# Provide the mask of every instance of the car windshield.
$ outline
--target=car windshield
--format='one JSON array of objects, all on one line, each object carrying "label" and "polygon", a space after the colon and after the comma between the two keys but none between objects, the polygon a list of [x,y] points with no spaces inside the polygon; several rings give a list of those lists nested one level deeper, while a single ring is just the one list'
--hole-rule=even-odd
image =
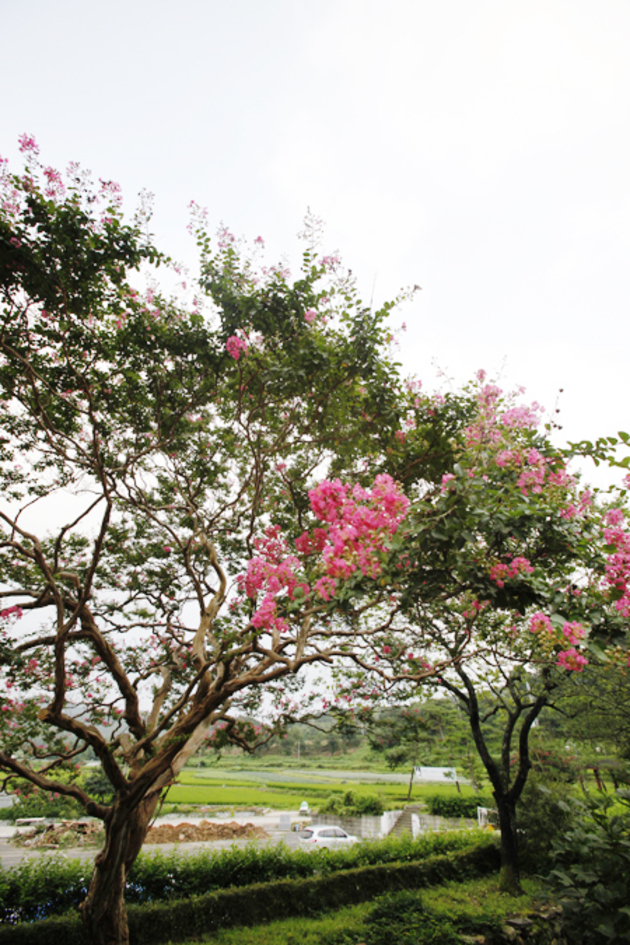
[{"label": "car windshield", "polygon": [[308,829],[304,829],[300,834],[300,837],[304,839],[308,839],[313,836],[313,831]]}]

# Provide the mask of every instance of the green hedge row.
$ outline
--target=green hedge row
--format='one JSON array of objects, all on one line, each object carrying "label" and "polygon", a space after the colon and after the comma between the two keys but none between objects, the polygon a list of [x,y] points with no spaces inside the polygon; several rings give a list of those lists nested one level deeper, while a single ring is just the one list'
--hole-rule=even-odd
[{"label": "green hedge row", "polygon": [[[468,848],[476,838],[468,832],[429,833],[414,840],[407,834],[400,838],[390,837],[383,840],[363,842],[345,850],[289,850],[284,844],[260,846],[254,844],[219,850],[205,850],[191,854],[157,851],[140,855],[128,879],[125,896],[128,904],[187,898],[194,895],[202,895],[217,889],[285,879],[295,879],[375,864],[420,860],[432,855]],[[0,924],[39,920],[75,909],[85,897],[93,864],[51,856],[36,860],[23,860],[19,866],[0,871]]]},{"label": "green hedge row", "polygon": [[477,806],[493,808],[494,804],[492,799],[485,797],[474,797],[433,795],[424,798],[429,814],[449,818],[459,818],[463,817],[477,819]]},{"label": "green hedge row", "polygon": [[[260,884],[224,890],[193,898],[128,907],[131,945],[156,945],[170,941],[182,941],[232,926],[255,925],[290,916],[312,915],[373,899],[387,892],[405,889],[415,889],[452,880],[461,880],[499,869],[499,851],[494,843],[487,842],[476,847],[448,855],[430,857],[420,862],[371,866],[303,879]],[[0,927],[0,945],[86,945],[79,919],[74,915],[10,927]]]}]

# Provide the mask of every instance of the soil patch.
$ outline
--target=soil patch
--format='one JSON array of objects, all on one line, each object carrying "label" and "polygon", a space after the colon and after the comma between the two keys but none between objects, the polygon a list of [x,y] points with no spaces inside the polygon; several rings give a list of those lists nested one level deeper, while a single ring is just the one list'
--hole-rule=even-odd
[{"label": "soil patch", "polygon": [[257,827],[250,823],[246,824],[239,824],[233,821],[228,823],[212,823],[205,820],[198,824],[183,823],[175,825],[171,824],[165,824],[150,828],[144,843],[147,844],[210,841],[239,839],[243,838],[254,839],[269,839],[269,834],[261,827]]},{"label": "soil patch", "polygon": [[[144,844],[202,842],[242,839],[269,839],[269,834],[262,828],[252,824],[224,823],[212,823],[207,820],[197,824],[185,823],[177,824],[164,824],[150,828]],[[103,842],[104,834],[100,822],[65,821],[58,824],[42,825],[13,837],[11,841],[14,845],[22,847],[51,849],[69,847],[97,846]]]}]

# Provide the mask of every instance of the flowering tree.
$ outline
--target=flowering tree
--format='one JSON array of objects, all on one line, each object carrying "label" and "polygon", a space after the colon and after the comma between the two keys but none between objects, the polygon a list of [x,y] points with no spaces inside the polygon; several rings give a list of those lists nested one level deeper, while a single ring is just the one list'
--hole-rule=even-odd
[{"label": "flowering tree", "polygon": [[[350,687],[340,694],[368,707],[387,691],[397,700],[416,697],[420,684],[449,693],[465,711],[477,750],[491,783],[501,826],[503,888],[513,890],[518,886],[516,808],[530,769],[529,736],[539,714],[583,667],[620,633],[627,610],[630,543],[625,529],[624,490],[616,491],[602,504],[567,470],[567,456],[552,445],[548,429],[539,430],[539,408],[521,406],[481,376],[475,387],[460,395],[437,398],[410,392],[406,430],[390,460],[412,500],[403,528],[398,531],[388,565],[382,572],[392,590],[387,605],[389,623],[386,632],[368,637],[361,657],[355,651]],[[415,460],[426,452],[426,415],[433,417],[435,430],[448,425],[451,447],[438,455],[450,465],[434,466],[432,479],[423,478],[428,466]],[[491,751],[490,722],[495,733],[498,718],[503,718],[500,752]],[[373,625],[375,615],[369,612],[363,622]]]},{"label": "flowering tree", "polygon": [[[1,398],[0,619],[0,768],[7,783],[19,776],[39,789],[72,798],[104,823],[105,837],[81,913],[94,943],[127,942],[124,884],[162,795],[214,727],[223,724],[225,735],[243,743],[256,734],[238,725],[238,708],[305,666],[344,651],[351,632],[330,617],[354,580],[371,582],[371,606],[378,607],[384,592],[378,582],[379,563],[405,514],[407,501],[389,475],[349,488],[337,477],[344,473],[356,479],[364,455],[384,456],[399,424],[384,312],[364,311],[333,257],[320,258],[310,245],[297,280],[280,269],[258,269],[226,229],[212,242],[197,207],[193,229],[201,252],[201,275],[187,303],[170,298],[156,287],[155,265],[169,264],[145,234],[148,218],[145,207],[130,224],[123,218],[118,187],[106,181],[95,187],[75,164],[65,176],[39,162],[36,142],[25,135],[20,143],[28,162],[23,174],[11,174],[2,161],[0,181],[0,378]],[[111,787],[112,803],[92,794],[74,763],[89,746]]]}]

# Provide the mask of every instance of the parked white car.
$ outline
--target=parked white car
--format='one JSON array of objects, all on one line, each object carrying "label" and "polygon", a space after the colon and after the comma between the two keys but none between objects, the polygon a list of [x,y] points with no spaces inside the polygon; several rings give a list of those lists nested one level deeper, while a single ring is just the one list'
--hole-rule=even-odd
[{"label": "parked white car", "polygon": [[302,830],[298,837],[298,842],[306,847],[311,847],[336,848],[349,846],[357,842],[360,838],[349,834],[340,827],[327,825],[313,825]]}]

